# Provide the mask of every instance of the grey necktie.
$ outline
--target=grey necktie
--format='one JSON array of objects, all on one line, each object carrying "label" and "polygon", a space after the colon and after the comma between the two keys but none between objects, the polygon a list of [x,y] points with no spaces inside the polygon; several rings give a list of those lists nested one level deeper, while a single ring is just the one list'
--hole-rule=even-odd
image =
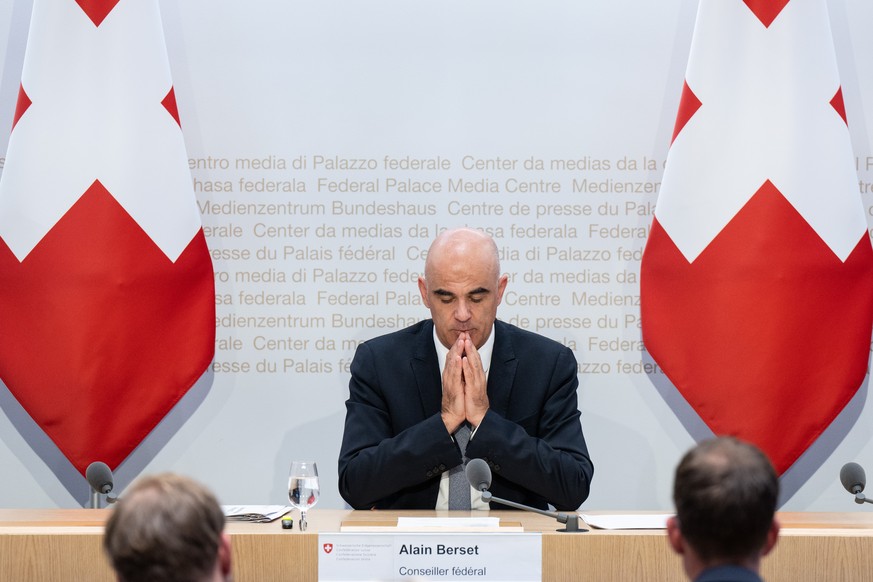
[{"label": "grey necktie", "polygon": [[460,465],[451,469],[449,473],[449,510],[471,510],[471,501],[470,486],[465,474],[465,467],[467,460],[465,453],[467,445],[470,439],[471,431],[469,424],[465,422],[456,432],[454,435],[455,440],[459,447],[463,458],[463,463]]}]

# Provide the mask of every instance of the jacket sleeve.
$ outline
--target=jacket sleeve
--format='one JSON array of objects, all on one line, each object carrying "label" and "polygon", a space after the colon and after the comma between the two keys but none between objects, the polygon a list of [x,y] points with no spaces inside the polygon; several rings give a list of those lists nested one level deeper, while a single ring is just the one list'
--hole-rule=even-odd
[{"label": "jacket sleeve", "polygon": [[520,374],[513,389],[513,400],[529,400],[522,418],[510,420],[490,409],[467,448],[468,458],[480,457],[491,466],[494,481],[491,490],[494,495],[543,508],[547,503],[560,510],[575,510],[588,498],[594,468],[589,456],[581,426],[577,397],[578,380],[576,362],[571,350],[562,346],[553,362],[547,387],[533,385],[538,381],[533,375],[526,386]]}]

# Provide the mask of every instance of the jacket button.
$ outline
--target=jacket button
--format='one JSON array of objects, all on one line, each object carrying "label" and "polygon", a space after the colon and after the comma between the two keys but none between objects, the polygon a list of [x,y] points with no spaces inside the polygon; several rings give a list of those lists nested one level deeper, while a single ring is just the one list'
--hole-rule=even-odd
[{"label": "jacket button", "polygon": [[428,478],[431,478],[433,475],[432,471],[428,471],[426,474],[427,479]]},{"label": "jacket button", "polygon": [[442,463],[439,467],[440,472],[441,471],[445,471],[446,470],[446,466],[443,464]]},{"label": "jacket button", "polygon": [[499,472],[500,471],[500,467],[499,464],[495,464],[493,467],[494,470]]}]

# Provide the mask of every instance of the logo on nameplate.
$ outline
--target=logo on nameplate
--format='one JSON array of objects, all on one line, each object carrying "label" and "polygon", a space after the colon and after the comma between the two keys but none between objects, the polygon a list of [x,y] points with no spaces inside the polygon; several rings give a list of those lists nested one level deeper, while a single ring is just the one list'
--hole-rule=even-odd
[{"label": "logo on nameplate", "polygon": [[333,548],[333,544],[331,543],[327,543],[323,544],[323,551],[328,554],[332,553]]}]

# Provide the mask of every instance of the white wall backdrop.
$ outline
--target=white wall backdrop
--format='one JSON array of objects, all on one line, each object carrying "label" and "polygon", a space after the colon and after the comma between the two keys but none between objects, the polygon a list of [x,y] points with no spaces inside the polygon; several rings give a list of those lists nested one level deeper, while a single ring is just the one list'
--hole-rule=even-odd
[{"label": "white wall backdrop", "polygon": [[[323,481],[320,507],[344,507],[336,488],[336,461],[341,437],[350,362],[356,343],[427,316],[414,284],[430,240],[439,229],[466,224],[493,232],[511,280],[499,316],[571,345],[581,366],[579,395],[584,430],[597,471],[586,509],[670,509],[672,471],[680,455],[707,431],[657,370],[645,369],[637,306],[639,261],[652,215],[678,103],[697,4],[694,0],[587,2],[498,0],[460,1],[163,0],[162,9],[177,98],[203,220],[214,255],[218,301],[216,368],[117,471],[117,491],[141,472],[175,470],[209,483],[224,503],[284,503],[289,460],[302,457],[317,460]],[[87,487],[28,422],[4,387],[0,389],[0,507],[77,507],[87,502]],[[783,510],[861,511],[837,481],[840,466],[851,459],[873,467],[873,417],[866,383],[838,420],[783,478]],[[873,114],[873,4],[865,0],[830,0],[849,122],[859,163],[860,184],[873,221]],[[4,151],[17,94],[32,1],[13,0],[0,4],[0,152]]]}]

